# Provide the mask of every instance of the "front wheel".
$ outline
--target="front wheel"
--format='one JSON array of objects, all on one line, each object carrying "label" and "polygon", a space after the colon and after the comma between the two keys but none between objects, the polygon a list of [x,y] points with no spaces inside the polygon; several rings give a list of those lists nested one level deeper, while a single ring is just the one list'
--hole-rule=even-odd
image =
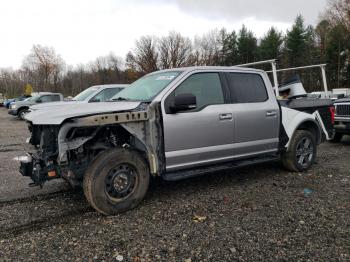
[{"label": "front wheel", "polygon": [[99,212],[106,215],[113,215],[136,207],[143,199],[148,189],[150,176],[148,166],[145,161],[139,153],[135,151],[120,148],[116,149],[108,150],[98,155],[88,168],[85,175],[83,186],[86,198],[90,205]]},{"label": "front wheel", "polygon": [[310,131],[304,130],[297,130],[291,139],[290,144],[286,152],[282,153],[282,163],[284,167],[291,171],[301,172],[307,170],[314,164],[317,153],[317,145],[315,137]]},{"label": "front wheel", "polygon": [[18,117],[22,120],[24,120],[25,115],[28,113],[28,109],[21,109],[18,113]]}]

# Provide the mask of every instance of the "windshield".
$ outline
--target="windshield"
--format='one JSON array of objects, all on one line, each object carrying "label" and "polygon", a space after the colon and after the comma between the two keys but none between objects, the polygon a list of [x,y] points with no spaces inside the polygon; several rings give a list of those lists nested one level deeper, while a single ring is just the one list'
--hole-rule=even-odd
[{"label": "windshield", "polygon": [[31,97],[30,97],[22,101],[36,101],[40,96],[41,95],[36,95]]},{"label": "windshield", "polygon": [[153,98],[172,82],[181,72],[177,71],[169,71],[167,72],[163,72],[152,74],[147,75],[138,80],[133,83],[128,87],[124,89],[114,96],[112,98],[113,101],[120,100],[128,100],[145,101],[149,101]]},{"label": "windshield", "polygon": [[94,92],[100,88],[96,87],[91,87],[87,89],[86,89],[73,98],[73,100],[78,101],[84,101],[94,93],[96,93]]}]

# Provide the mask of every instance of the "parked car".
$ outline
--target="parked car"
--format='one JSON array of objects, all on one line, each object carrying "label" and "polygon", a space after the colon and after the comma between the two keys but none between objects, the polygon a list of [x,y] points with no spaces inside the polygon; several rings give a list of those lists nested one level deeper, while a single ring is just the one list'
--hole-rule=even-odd
[{"label": "parked car", "polygon": [[27,113],[30,106],[41,103],[46,103],[58,101],[62,101],[63,99],[63,95],[59,93],[41,92],[29,98],[22,101],[17,101],[11,104],[7,114],[10,114],[16,116],[23,120],[25,115]]},{"label": "parked car", "polygon": [[335,108],[335,125],[334,123],[335,134],[333,140],[333,142],[340,142],[343,136],[346,135],[350,135],[350,98],[343,98],[345,99],[340,99],[334,102]]},{"label": "parked car", "polygon": [[338,89],[333,89],[332,92],[334,95],[338,95],[340,97],[345,98],[350,97],[350,88],[336,88]]},{"label": "parked car", "polygon": [[98,85],[90,87],[86,89],[73,98],[69,100],[65,99],[64,101],[56,102],[48,104],[38,104],[34,105],[29,108],[29,112],[38,110],[43,109],[55,107],[55,108],[68,105],[66,103],[83,103],[104,102],[110,99],[128,85],[124,84],[109,84],[107,85]]},{"label": "parked car", "polygon": [[309,169],[316,160],[317,147],[324,139],[332,136],[332,100],[313,100],[305,98],[289,99],[279,102],[276,97],[266,71],[237,67],[192,67],[159,71],[144,76],[116,95],[111,102],[98,103],[93,107],[86,103],[69,105],[59,110],[42,111],[32,112],[27,118],[31,133],[30,142],[36,149],[21,160],[20,171],[23,175],[31,177],[34,185],[42,185],[46,181],[62,177],[74,185],[82,185],[87,199],[91,206],[103,214],[114,214],[136,207],[146,194],[151,176],[159,176],[168,181],[174,181],[216,171],[220,171],[268,161],[281,160],[285,167],[292,171],[301,172]]},{"label": "parked car", "polygon": [[12,103],[16,102],[17,101],[22,101],[27,99],[31,97],[32,96],[26,96],[22,95],[20,96],[19,96],[15,98],[10,99],[6,99],[4,102],[4,107],[6,107],[8,109]]},{"label": "parked car", "polygon": [[309,94],[309,97],[318,98],[324,99],[329,98],[332,96],[332,92],[330,91],[326,92],[322,91],[316,91],[318,92],[313,92]]}]

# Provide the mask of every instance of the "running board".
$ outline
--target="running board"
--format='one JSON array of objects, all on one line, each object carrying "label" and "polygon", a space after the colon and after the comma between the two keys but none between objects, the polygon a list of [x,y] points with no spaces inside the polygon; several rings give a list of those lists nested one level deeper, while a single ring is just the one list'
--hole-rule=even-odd
[{"label": "running board", "polygon": [[202,166],[198,168],[187,169],[166,173],[162,175],[162,178],[167,181],[176,181],[180,180],[194,177],[207,174],[212,173],[234,169],[241,167],[263,163],[268,162],[275,161],[280,159],[278,156],[275,155],[271,156],[267,156],[243,160],[232,162],[207,166]]}]

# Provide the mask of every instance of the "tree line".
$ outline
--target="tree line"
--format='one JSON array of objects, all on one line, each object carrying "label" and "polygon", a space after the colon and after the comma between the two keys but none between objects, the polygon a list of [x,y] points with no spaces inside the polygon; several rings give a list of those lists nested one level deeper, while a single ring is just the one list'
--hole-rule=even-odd
[{"label": "tree line", "polygon": [[[19,70],[0,69],[0,91],[8,96],[20,94],[27,83],[31,84],[35,91],[46,91],[61,92],[67,95],[75,95],[90,86],[98,84],[121,83],[131,83],[143,75],[156,70],[190,66],[230,66],[245,63],[276,58],[280,68],[303,66],[313,64],[327,63],[327,75],[329,86],[333,88],[350,87],[350,0],[330,0],[326,9],[322,14],[319,22],[316,26],[306,25],[302,16],[297,16],[291,28],[284,33],[274,27],[270,28],[262,38],[258,39],[253,32],[243,25],[239,31],[228,31],[224,28],[212,30],[201,36],[197,36],[192,39],[184,36],[178,32],[172,31],[166,36],[143,36],[135,42],[135,46],[127,53],[125,60],[111,53],[97,58],[91,63],[74,66],[67,66],[62,58],[52,48],[38,45],[34,45],[29,55],[24,58],[22,65]],[[319,69],[299,72],[306,88],[309,92],[322,90],[322,83]],[[289,77],[293,72],[280,74],[280,82]],[[267,66],[261,66],[262,69],[269,70]]]}]

